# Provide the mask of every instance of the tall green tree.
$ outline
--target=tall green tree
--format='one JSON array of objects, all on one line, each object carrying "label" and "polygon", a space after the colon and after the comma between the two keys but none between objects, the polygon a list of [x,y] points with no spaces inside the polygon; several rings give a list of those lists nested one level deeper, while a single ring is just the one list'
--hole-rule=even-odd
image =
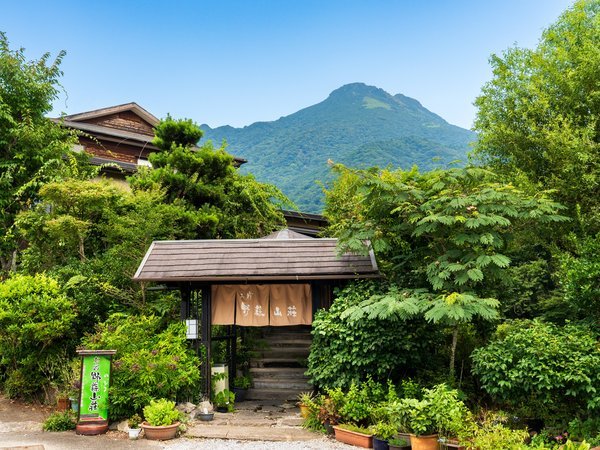
[{"label": "tall green tree", "polygon": [[11,50],[6,35],[0,31],[0,263],[3,271],[16,269],[17,250],[20,245],[13,226],[16,215],[29,207],[35,202],[39,188],[46,182],[56,177],[60,168],[65,162],[75,138],[71,133],[45,117],[52,107],[52,102],[57,96],[59,87],[58,80],[61,75],[59,67],[65,53],[61,51],[53,62],[47,52],[39,60],[27,61],[23,49]]},{"label": "tall green tree", "polygon": [[600,65],[600,0],[579,0],[543,33],[536,49],[510,48],[501,55],[491,56],[493,79],[483,86],[481,95],[475,101],[478,110],[474,129],[480,133],[474,155],[513,180],[532,184],[534,189],[556,189],[555,198],[569,208],[570,214],[575,217],[580,207],[582,221],[572,222],[583,226],[579,231],[594,234],[600,230],[600,125],[600,79],[598,72]]},{"label": "tall green tree", "polygon": [[460,326],[478,318],[489,320],[497,317],[498,300],[488,295],[490,285],[501,282],[511,261],[506,252],[512,235],[521,228],[541,222],[554,222],[566,220],[558,214],[561,206],[542,195],[532,197],[513,186],[502,184],[492,172],[476,167],[433,171],[421,174],[415,169],[410,171],[368,170],[352,170],[339,165],[335,168],[342,174],[340,180],[328,194],[326,213],[332,224],[330,231],[340,238],[342,249],[357,252],[367,251],[366,241],[379,253],[386,275],[401,288],[386,295],[373,296],[357,307],[348,309],[345,315],[357,320],[363,317],[382,318],[393,316],[404,318],[420,313],[430,322],[447,324],[452,330],[450,376],[454,375],[455,354]]},{"label": "tall green tree", "polygon": [[267,234],[285,223],[280,208],[288,201],[276,187],[256,181],[252,175],[240,175],[233,165],[233,157],[225,151],[225,145],[215,149],[210,142],[197,147],[196,144],[202,136],[202,132],[196,124],[188,119],[176,120],[168,116],[156,126],[154,144],[162,151],[151,154],[149,158],[153,168],[139,172],[129,180],[134,189],[150,189],[157,186],[164,190],[167,202],[182,201],[202,214],[198,224],[198,238],[232,238],[259,237]]}]

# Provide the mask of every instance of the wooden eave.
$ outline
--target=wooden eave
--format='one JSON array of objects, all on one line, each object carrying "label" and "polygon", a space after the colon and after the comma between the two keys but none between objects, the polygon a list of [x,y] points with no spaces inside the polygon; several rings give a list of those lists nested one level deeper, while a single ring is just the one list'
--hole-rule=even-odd
[{"label": "wooden eave", "polygon": [[85,112],[69,115],[64,117],[65,120],[78,122],[116,114],[123,112],[130,111],[137,115],[153,127],[159,123],[159,119],[134,102],[113,106]]},{"label": "wooden eave", "polygon": [[364,255],[345,254],[340,256],[337,253],[337,239],[303,239],[275,240],[271,239],[239,240],[154,241],[133,278],[134,281],[146,282],[151,281],[170,284],[180,282],[248,282],[334,280],[364,278],[376,278],[380,276],[374,254]]},{"label": "wooden eave", "polygon": [[[89,123],[69,120],[65,120],[65,118],[53,118],[51,120],[65,127],[79,130],[85,132],[95,139],[107,141],[134,146],[146,149],[151,152],[155,152],[159,151],[158,147],[152,144],[153,136],[133,132]],[[245,158],[234,157],[234,166],[239,167],[248,161]],[[199,148],[194,146],[193,149]]]}]

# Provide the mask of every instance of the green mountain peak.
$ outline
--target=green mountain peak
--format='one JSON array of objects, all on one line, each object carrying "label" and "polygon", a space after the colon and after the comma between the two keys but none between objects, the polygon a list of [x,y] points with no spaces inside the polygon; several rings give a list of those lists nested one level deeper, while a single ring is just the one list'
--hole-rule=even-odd
[{"label": "green mountain peak", "polygon": [[322,210],[323,195],[319,182],[327,183],[331,181],[331,173],[327,163],[329,159],[349,165],[363,167],[378,165],[408,168],[415,164],[425,170],[457,160],[465,161],[470,142],[476,139],[475,133],[449,124],[441,117],[427,110],[416,100],[401,94],[391,95],[382,89],[362,83],[351,83],[336,89],[323,101],[271,122],[258,122],[242,128],[226,126],[213,129],[202,125],[206,138],[218,144],[224,139],[229,143],[228,151],[249,161],[240,169],[253,173],[258,180],[275,184],[298,205],[301,211],[318,212]]}]

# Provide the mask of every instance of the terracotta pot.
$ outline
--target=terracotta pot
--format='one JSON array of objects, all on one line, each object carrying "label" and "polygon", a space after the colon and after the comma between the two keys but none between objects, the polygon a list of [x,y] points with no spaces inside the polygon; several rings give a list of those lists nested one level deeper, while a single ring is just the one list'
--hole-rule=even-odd
[{"label": "terracotta pot", "polygon": [[438,450],[439,446],[438,445],[438,434],[430,435],[426,435],[418,436],[411,434],[410,439],[412,450]]},{"label": "terracotta pot", "polygon": [[142,426],[146,439],[153,440],[167,440],[175,438],[180,422],[175,422],[174,424],[166,426],[150,426],[147,422],[143,422]]},{"label": "terracotta pot", "polygon": [[341,428],[337,426],[333,426],[334,431],[336,440],[347,444],[365,448],[372,448],[373,442],[373,435],[369,435],[348,430]]},{"label": "terracotta pot", "polygon": [[103,434],[107,432],[109,427],[108,421],[99,420],[97,421],[91,421],[81,422],[77,423],[75,431],[76,431],[76,434],[83,435],[94,435]]},{"label": "terracotta pot", "polygon": [[298,404],[299,410],[300,408],[300,413],[301,417],[305,419],[308,418],[310,412],[309,407],[303,404]]}]

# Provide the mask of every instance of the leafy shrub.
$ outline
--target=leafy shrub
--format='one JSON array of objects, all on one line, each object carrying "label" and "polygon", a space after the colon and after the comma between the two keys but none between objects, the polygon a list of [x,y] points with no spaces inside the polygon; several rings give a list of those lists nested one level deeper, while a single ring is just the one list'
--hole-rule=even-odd
[{"label": "leafy shrub", "polygon": [[561,262],[561,269],[558,275],[565,289],[565,300],[570,309],[573,317],[597,326],[600,321],[600,233],[594,237],[588,237],[584,239],[574,239],[577,253],[577,257],[565,255]]},{"label": "leafy shrub", "polygon": [[497,401],[517,409],[525,417],[533,417],[545,419],[549,422],[563,421],[565,426],[567,420],[579,414],[590,414],[600,408],[600,351],[596,337],[587,329],[572,325],[562,327],[537,321],[513,321],[498,327],[495,338],[491,343],[473,352],[473,372],[480,377],[483,388]]},{"label": "leafy shrub", "polygon": [[214,403],[217,407],[226,408],[228,412],[233,412],[234,408],[235,397],[235,393],[228,390],[229,389],[224,389],[216,394],[214,398]]},{"label": "leafy shrub", "polygon": [[141,423],[142,421],[142,419],[139,414],[135,414],[129,418],[128,421],[128,427],[132,429],[137,429]]},{"label": "leafy shrub", "polygon": [[585,440],[591,444],[600,446],[600,417],[596,417],[594,418],[589,418],[585,420],[575,419],[569,423],[568,430],[568,435],[573,439],[579,441]]},{"label": "leafy shrub", "polygon": [[200,360],[187,346],[185,325],[177,322],[164,328],[160,319],[154,316],[129,316],[121,314],[114,314],[105,322],[98,326],[96,333],[83,339],[83,345],[90,349],[113,349],[117,350],[113,364],[109,414],[112,420],[128,417],[139,412],[155,398],[175,398],[179,395],[185,396],[195,391],[200,379]]},{"label": "leafy shrub", "polygon": [[9,397],[20,397],[30,398],[44,390],[48,389],[50,385],[60,383],[60,370],[68,361],[68,351],[74,343],[68,339],[73,336],[71,327],[76,317],[73,304],[63,293],[57,281],[43,274],[33,276],[15,275],[0,284],[0,373],[4,378],[3,388]]},{"label": "leafy shrub", "polygon": [[337,297],[330,309],[318,311],[313,322],[311,350],[308,361],[308,374],[314,384],[325,387],[342,387],[348,389],[353,381],[358,382],[372,376],[376,381],[390,379],[397,381],[408,373],[411,374],[420,368],[435,367],[436,350],[440,337],[439,331],[416,319],[406,322],[396,319],[373,319],[351,322],[350,319],[341,317],[345,310],[370,297],[376,290],[375,284],[367,282],[355,282],[337,293]]},{"label": "leafy shrub", "polygon": [[166,426],[171,425],[178,421],[180,417],[180,413],[175,406],[175,402],[162,398],[162,399],[150,401],[150,404],[144,407],[143,411],[145,419],[151,426]]},{"label": "leafy shrub", "polygon": [[74,413],[70,410],[62,412],[57,411],[53,413],[44,421],[43,428],[44,431],[52,431],[57,432],[70,430],[75,429],[76,423],[76,418]]},{"label": "leafy shrub", "polygon": [[472,428],[469,432],[467,438],[461,438],[461,442],[469,450],[496,450],[500,449],[505,450],[524,450],[528,448],[525,444],[525,439],[530,435],[524,430],[513,430],[494,420],[488,418],[482,423]]}]

